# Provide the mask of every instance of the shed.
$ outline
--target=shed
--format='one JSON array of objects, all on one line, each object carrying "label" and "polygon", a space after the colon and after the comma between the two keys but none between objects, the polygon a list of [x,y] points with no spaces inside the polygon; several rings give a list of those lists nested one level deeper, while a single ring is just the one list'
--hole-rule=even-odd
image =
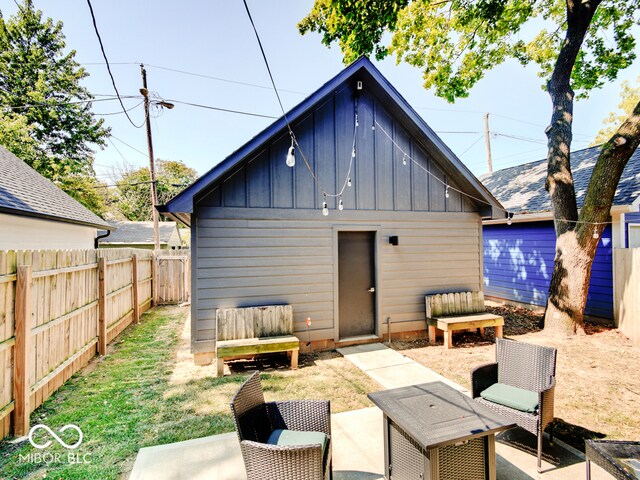
[{"label": "shed", "polygon": [[[120,222],[112,222],[118,230],[105,237],[99,239],[99,248],[129,248],[154,249],[154,237],[153,222],[144,222],[122,221]],[[176,222],[171,221],[159,222],[158,226],[160,249],[171,249],[180,248],[182,244],[181,236]]]},{"label": "shed", "polygon": [[0,145],[0,250],[75,249],[94,249],[98,229],[112,230],[116,228],[86,208],[5,148]]},{"label": "shed", "polygon": [[[191,226],[192,275],[192,350],[197,360],[211,355],[215,348],[217,308],[289,304],[293,306],[295,334],[305,343],[311,339],[314,349],[382,339],[389,331],[398,336],[425,332],[425,293],[479,290],[482,284],[482,219],[502,215],[499,204],[366,57],[355,61],[286,114],[210,170],[160,210]],[[292,169],[284,163],[292,143],[286,121],[296,136],[295,165]]]},{"label": "shed", "polygon": [[[513,216],[511,226],[504,219],[484,221],[484,288],[486,296],[530,306],[545,307],[555,256],[555,234],[550,198],[544,187],[547,171],[547,160],[542,160],[504,169],[481,177],[483,183]],[[602,233],[594,261],[585,315],[613,320],[613,249],[640,246],[640,149],[630,159],[623,173],[616,192],[611,210],[611,222]],[[571,152],[572,171],[578,207],[582,205],[591,173],[601,150],[601,145]]]}]

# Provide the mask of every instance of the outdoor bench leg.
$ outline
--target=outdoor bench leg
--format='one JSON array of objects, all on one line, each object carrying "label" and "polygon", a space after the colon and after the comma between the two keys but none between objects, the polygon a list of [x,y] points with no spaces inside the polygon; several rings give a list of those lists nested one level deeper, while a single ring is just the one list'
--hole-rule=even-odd
[{"label": "outdoor bench leg", "polygon": [[217,361],[217,377],[223,377],[224,375],[224,359],[222,358],[218,358]]},{"label": "outdoor bench leg", "polygon": [[485,328],[483,327],[479,327],[479,332],[482,337],[486,336],[485,335]]},{"label": "outdoor bench leg", "polygon": [[291,351],[291,368],[293,369],[297,369],[298,367],[298,349],[296,349]]},{"label": "outdoor bench leg", "polygon": [[445,330],[444,333],[444,344],[445,348],[450,349],[452,348],[452,335],[453,331]]},{"label": "outdoor bench leg", "polygon": [[434,326],[428,326],[428,331],[429,343],[433,343],[432,344],[436,342],[436,327]]},{"label": "outdoor bench leg", "polygon": [[494,327],[495,335],[496,338],[503,338],[503,326],[499,325],[501,326],[496,326]]}]

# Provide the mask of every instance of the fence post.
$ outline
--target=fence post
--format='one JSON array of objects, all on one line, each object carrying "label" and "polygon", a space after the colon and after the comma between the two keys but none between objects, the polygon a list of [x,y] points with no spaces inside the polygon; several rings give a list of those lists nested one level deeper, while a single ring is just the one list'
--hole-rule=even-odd
[{"label": "fence post", "polygon": [[15,310],[15,334],[14,357],[14,434],[17,438],[28,434],[30,422],[30,367],[29,363],[31,346],[31,306],[32,284],[32,266],[17,266],[17,272]]},{"label": "fence post", "polygon": [[132,272],[133,296],[132,294],[133,302],[134,322],[138,324],[140,316],[139,309],[138,284],[138,256],[135,254],[133,254],[132,263]]},{"label": "fence post", "polygon": [[158,279],[158,275],[157,260],[156,253],[154,250],[151,257],[152,277],[152,306],[157,306]]},{"label": "fence post", "polygon": [[105,256],[98,259],[98,308],[99,312],[98,323],[98,354],[102,356],[106,354],[107,346],[107,337],[106,304],[106,270],[107,266]]}]

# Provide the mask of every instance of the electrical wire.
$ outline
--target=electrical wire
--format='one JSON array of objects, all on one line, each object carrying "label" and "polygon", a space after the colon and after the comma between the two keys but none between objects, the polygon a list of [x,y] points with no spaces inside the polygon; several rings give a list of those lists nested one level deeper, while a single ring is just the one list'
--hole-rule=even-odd
[{"label": "electrical wire", "polygon": [[[222,82],[263,89],[271,90],[273,88],[270,86],[262,85],[239,81],[216,77],[204,74],[196,73],[157,65],[145,64],[149,67],[178,73],[202,78],[205,78]],[[303,92],[291,90],[281,89],[280,92],[292,93],[302,95],[307,95]]]},{"label": "electrical wire", "polygon": [[467,149],[466,149],[459,155],[457,156],[461,157],[464,155],[474,146],[481,140],[485,137],[482,135],[476,139],[472,144],[471,143]]},{"label": "electrical wire", "polygon": [[255,113],[224,108],[188,102],[171,99],[167,99],[168,103],[169,102],[180,104],[206,109],[224,112],[237,114],[242,115],[263,118],[274,119],[279,118],[271,115],[259,114]]},{"label": "electrical wire", "polygon": [[110,134],[110,138],[112,138],[127,146],[131,149],[142,155],[146,158],[148,159],[149,158],[148,153],[145,153],[138,149],[132,146],[126,142],[112,134]]},{"label": "electrical wire", "polygon": [[138,125],[132,120],[127,111],[120,96],[119,92],[117,88],[115,80],[110,67],[109,63],[99,31],[97,25],[92,5],[90,0],[87,1],[92,19],[93,26],[98,39],[101,51],[106,64],[107,70],[111,80],[112,84],[124,113],[131,124],[136,128],[142,128],[145,124]]},{"label": "electrical wire", "polygon": [[[105,116],[118,115],[123,113],[123,111],[116,111],[118,112],[100,113],[93,113],[93,115],[100,116]],[[144,102],[139,102],[139,103],[132,107],[126,110],[124,110],[124,114],[125,113],[135,109],[139,107]]]}]

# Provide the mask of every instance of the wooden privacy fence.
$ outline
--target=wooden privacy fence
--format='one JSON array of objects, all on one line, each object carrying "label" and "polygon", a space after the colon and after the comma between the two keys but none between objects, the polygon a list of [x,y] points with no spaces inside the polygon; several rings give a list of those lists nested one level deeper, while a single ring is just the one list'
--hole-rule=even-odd
[{"label": "wooden privacy fence", "polygon": [[[97,354],[105,354],[107,344],[153,304],[156,270],[153,252],[146,250],[124,249],[106,249],[79,251],[0,251],[0,439],[10,433],[12,424],[15,436],[25,435],[29,430],[29,415],[78,370]],[[174,283],[182,283],[184,279],[180,276]]]},{"label": "wooden privacy fence", "polygon": [[630,338],[636,345],[640,346],[640,248],[634,248],[632,249],[614,249],[614,314],[618,328],[621,332]]},{"label": "wooden privacy fence", "polygon": [[188,302],[190,297],[190,259],[189,250],[161,250],[156,252],[157,268],[157,273],[158,279],[156,296],[158,305]]}]

